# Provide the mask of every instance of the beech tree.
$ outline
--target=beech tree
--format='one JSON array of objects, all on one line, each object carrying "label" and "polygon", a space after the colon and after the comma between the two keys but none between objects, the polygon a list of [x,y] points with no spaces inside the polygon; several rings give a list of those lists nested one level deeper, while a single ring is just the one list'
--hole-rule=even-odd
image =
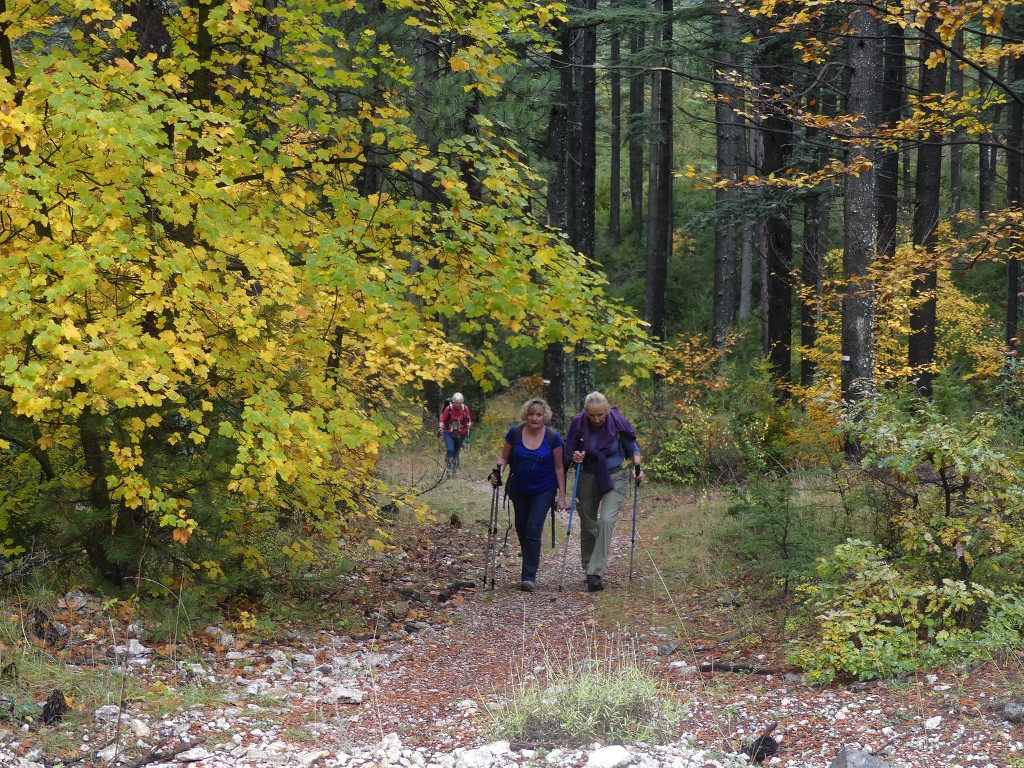
[{"label": "beech tree", "polygon": [[[267,575],[274,556],[305,564],[322,548],[337,548],[352,524],[368,525],[370,544],[381,545],[387,532],[372,533],[377,508],[402,491],[384,486],[375,470],[380,452],[418,426],[416,394],[424,380],[443,381],[460,364],[485,383],[503,380],[497,345],[573,345],[587,337],[594,358],[620,354],[628,367],[644,371],[646,349],[638,322],[606,298],[597,271],[563,269],[576,255],[560,235],[529,216],[535,178],[515,145],[476,110],[464,117],[464,132],[429,146],[418,137],[409,99],[413,66],[371,27],[357,5],[237,0],[168,7],[141,20],[103,3],[29,4],[0,16],[0,147],[0,467],[0,555],[17,556],[34,539],[70,556],[83,549],[97,573],[115,583],[136,574],[169,580],[171,564],[180,578]],[[385,8],[431,36],[462,42],[444,52],[447,66],[482,102],[499,94],[518,45],[547,45],[542,31],[559,9],[530,3],[422,6],[413,0],[392,0]],[[470,350],[445,334],[446,317],[480,342]]]}]

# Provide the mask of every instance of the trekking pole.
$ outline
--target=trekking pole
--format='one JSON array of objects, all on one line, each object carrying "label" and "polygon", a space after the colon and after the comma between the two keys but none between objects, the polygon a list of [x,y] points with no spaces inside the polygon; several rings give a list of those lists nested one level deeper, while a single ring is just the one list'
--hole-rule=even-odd
[{"label": "trekking pole", "polygon": [[629,566],[628,581],[632,581],[633,573],[634,549],[635,549],[637,522],[637,509],[640,484],[639,476],[641,471],[641,465],[637,462],[634,466],[635,481],[634,488],[634,496],[631,540]]},{"label": "trekking pole", "polygon": [[[571,525],[577,497],[580,469],[580,463],[574,463],[575,470],[573,491],[569,511],[566,539],[563,550],[563,557],[561,570],[558,587],[558,591],[562,592],[565,571],[567,560],[569,541],[571,530]],[[576,451],[583,452],[584,443],[582,435],[578,441]]]},{"label": "trekking pole", "polygon": [[484,588],[487,589],[488,571],[490,572],[490,589],[495,589],[496,564],[499,500],[499,490],[502,484],[501,479],[501,468],[500,464],[494,468],[491,477],[497,477],[497,483],[493,487],[490,515],[488,523],[487,544],[485,555]]}]

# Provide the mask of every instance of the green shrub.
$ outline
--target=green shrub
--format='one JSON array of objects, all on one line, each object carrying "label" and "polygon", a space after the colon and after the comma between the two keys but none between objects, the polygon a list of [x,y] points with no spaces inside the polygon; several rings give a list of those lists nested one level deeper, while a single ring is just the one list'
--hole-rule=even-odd
[{"label": "green shrub", "polygon": [[[808,680],[827,683],[841,673],[862,680],[902,676],[912,671],[972,657],[983,648],[992,649],[985,637],[985,625],[996,626],[991,620],[975,631],[967,627],[967,616],[988,615],[992,607],[1004,601],[983,586],[947,579],[937,584],[920,581],[901,571],[879,548],[867,542],[851,540],[837,547],[832,555],[819,561],[819,582],[802,588],[806,603],[816,618],[817,632],[791,654],[790,661],[808,672]],[[1005,613],[1002,636],[1022,625],[1023,611]]]},{"label": "green shrub", "polygon": [[795,487],[792,473],[754,477],[745,483],[732,487],[733,501],[727,512],[738,524],[726,544],[740,562],[746,563],[765,579],[781,583],[783,594],[788,594],[790,584],[813,572],[817,558],[826,553],[836,540],[831,526],[824,523],[821,494],[813,491],[802,500]]},{"label": "green shrub", "polygon": [[884,512],[888,525],[888,547],[901,561],[901,568],[917,570],[931,580],[947,579],[978,582],[994,588],[1015,582],[1024,550],[1024,471],[1019,453],[1004,449],[997,440],[996,418],[990,413],[976,413],[968,422],[945,416],[931,403],[915,400],[908,409],[892,399],[878,398],[856,424],[855,436],[866,452],[863,461],[866,479],[883,490],[890,505]]},{"label": "green shrub", "polygon": [[686,485],[716,485],[735,477],[742,463],[742,456],[740,448],[733,439],[726,420],[701,411],[697,411],[687,416],[673,435],[647,463],[646,470],[659,480]]}]

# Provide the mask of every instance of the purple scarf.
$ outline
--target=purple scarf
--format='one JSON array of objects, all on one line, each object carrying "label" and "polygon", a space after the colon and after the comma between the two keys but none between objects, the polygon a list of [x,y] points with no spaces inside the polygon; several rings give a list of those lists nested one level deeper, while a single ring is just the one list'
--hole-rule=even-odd
[{"label": "purple scarf", "polygon": [[[607,457],[610,450],[619,438],[619,433],[624,433],[632,440],[636,440],[635,430],[631,423],[619,413],[615,407],[611,407],[602,428],[597,432],[596,451],[587,455],[594,460],[594,472],[598,491],[603,494],[611,490],[614,486],[607,463]],[[572,454],[578,447],[581,439],[584,446],[589,445],[590,437],[594,434],[585,411],[573,417],[566,435],[565,467],[572,463]]]}]

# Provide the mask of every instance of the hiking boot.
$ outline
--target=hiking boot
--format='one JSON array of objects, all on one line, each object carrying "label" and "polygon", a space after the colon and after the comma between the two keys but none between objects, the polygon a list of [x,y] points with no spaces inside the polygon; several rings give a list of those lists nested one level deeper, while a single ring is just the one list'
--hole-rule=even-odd
[{"label": "hiking boot", "polygon": [[587,592],[594,592],[603,591],[604,588],[601,576],[597,575],[587,575]]},{"label": "hiking boot", "polygon": [[534,592],[536,588],[534,581],[528,580],[522,580],[520,587],[521,591],[526,592]]}]

